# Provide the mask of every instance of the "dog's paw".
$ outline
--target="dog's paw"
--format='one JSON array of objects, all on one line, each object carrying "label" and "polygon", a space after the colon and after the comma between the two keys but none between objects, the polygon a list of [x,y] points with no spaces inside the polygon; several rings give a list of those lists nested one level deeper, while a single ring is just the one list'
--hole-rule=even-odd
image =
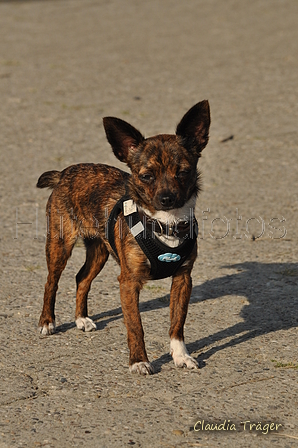
[{"label": "dog's paw", "polygon": [[186,367],[189,369],[197,369],[199,368],[196,360],[189,355],[179,356],[174,357],[172,354],[174,362],[174,363],[176,367]]},{"label": "dog's paw", "polygon": [[44,326],[39,326],[39,331],[41,335],[50,335],[55,333],[55,322],[51,323],[42,325]]},{"label": "dog's paw", "polygon": [[96,324],[93,322],[91,318],[87,317],[84,318],[80,317],[75,320],[77,328],[86,332],[89,332],[93,330],[96,330],[97,328]]},{"label": "dog's paw", "polygon": [[172,339],[171,341],[170,348],[170,352],[173,359],[176,367],[186,367],[190,369],[199,369],[198,364],[196,360],[192,357],[189,354],[183,341],[178,340],[176,339]]},{"label": "dog's paw", "polygon": [[151,363],[147,362],[136,362],[129,367],[130,372],[133,373],[137,373],[141,375],[145,375],[150,374],[148,375],[154,374],[154,369]]}]

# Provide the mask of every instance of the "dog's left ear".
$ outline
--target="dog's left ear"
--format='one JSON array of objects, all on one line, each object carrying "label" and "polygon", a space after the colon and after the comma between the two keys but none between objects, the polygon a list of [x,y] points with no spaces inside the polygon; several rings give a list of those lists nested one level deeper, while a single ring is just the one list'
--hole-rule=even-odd
[{"label": "dog's left ear", "polygon": [[141,133],[135,128],[125,121],[118,118],[112,117],[103,117],[103,123],[105,130],[107,139],[111,146],[115,155],[119,160],[123,162],[127,162],[129,150],[136,148],[144,139]]},{"label": "dog's left ear", "polygon": [[196,153],[198,157],[199,157],[202,150],[204,149],[208,142],[209,137],[210,117],[210,113],[209,102],[206,100],[200,102],[195,105],[185,114],[180,122],[177,127],[176,131],[176,135],[181,138],[181,142],[183,146],[187,149]]}]

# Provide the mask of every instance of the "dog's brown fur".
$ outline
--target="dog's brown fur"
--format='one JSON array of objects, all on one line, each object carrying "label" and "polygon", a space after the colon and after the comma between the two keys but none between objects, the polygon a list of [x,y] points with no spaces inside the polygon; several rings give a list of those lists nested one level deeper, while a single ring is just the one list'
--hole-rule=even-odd
[{"label": "dog's brown fur", "polygon": [[[120,265],[121,271],[119,278],[121,303],[128,336],[128,344],[130,351],[129,363],[131,370],[144,374],[154,372],[146,354],[142,324],[138,307],[140,291],[146,281],[150,279],[150,266],[146,257],[136,242],[124,220],[118,220],[115,226],[115,243],[118,254],[114,253],[106,237],[106,227],[107,218],[116,203],[126,192],[125,183],[132,199],[137,205],[153,214],[158,210],[169,211],[183,207],[188,200],[199,191],[199,177],[196,166],[202,150],[207,145],[210,120],[209,105],[207,101],[202,101],[188,111],[177,127],[176,135],[159,135],[146,139],[134,127],[119,119],[110,117],[104,118],[104,125],[107,137],[117,158],[126,163],[132,171],[131,175],[116,168],[100,164],[82,164],[70,166],[61,172],[55,171],[45,172],[38,180],[37,187],[42,188],[48,187],[54,189],[47,203],[48,235],[46,246],[46,255],[49,273],[45,289],[43,309],[40,318],[39,325],[43,334],[52,334],[55,329],[55,299],[59,280],[78,236],[83,237],[86,248],[86,261],[77,275],[76,320],[82,318],[81,328],[87,331],[95,326],[88,317],[87,298],[91,283],[101,270],[111,253]],[[196,244],[189,258],[173,277],[170,298],[170,339],[184,342],[183,330],[192,286],[190,274],[196,257],[197,249]],[[189,357],[193,362],[181,362],[192,368],[197,364]]]}]

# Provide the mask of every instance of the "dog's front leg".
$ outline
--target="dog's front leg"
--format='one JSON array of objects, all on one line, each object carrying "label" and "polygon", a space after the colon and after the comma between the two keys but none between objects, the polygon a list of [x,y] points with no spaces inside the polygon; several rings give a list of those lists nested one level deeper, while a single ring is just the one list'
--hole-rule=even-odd
[{"label": "dog's front leg", "polygon": [[120,285],[120,292],[121,302],[125,325],[127,330],[128,346],[130,351],[129,366],[130,371],[144,375],[154,373],[153,367],[149,361],[146,353],[144,339],[144,335],[139,308],[139,295],[140,287],[135,280],[130,278],[125,275],[121,274],[118,278]]},{"label": "dog's front leg", "polygon": [[189,272],[182,271],[181,273],[174,276],[172,282],[170,298],[170,313],[171,325],[169,333],[171,338],[170,347],[170,352],[177,367],[186,367],[191,369],[198,368],[198,365],[195,359],[190,356],[184,342],[184,325],[186,318],[192,287],[192,280]]}]

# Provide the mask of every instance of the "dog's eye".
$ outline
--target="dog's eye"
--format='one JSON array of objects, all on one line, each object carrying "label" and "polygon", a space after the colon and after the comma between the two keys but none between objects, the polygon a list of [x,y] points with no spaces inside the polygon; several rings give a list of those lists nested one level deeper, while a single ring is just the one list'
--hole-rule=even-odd
[{"label": "dog's eye", "polygon": [[154,181],[154,175],[151,173],[145,173],[139,176],[139,177],[141,181],[146,183],[150,183]]},{"label": "dog's eye", "polygon": [[184,171],[180,171],[176,176],[177,179],[178,177],[178,180],[184,180],[189,176],[191,171],[189,170],[182,170]]}]

